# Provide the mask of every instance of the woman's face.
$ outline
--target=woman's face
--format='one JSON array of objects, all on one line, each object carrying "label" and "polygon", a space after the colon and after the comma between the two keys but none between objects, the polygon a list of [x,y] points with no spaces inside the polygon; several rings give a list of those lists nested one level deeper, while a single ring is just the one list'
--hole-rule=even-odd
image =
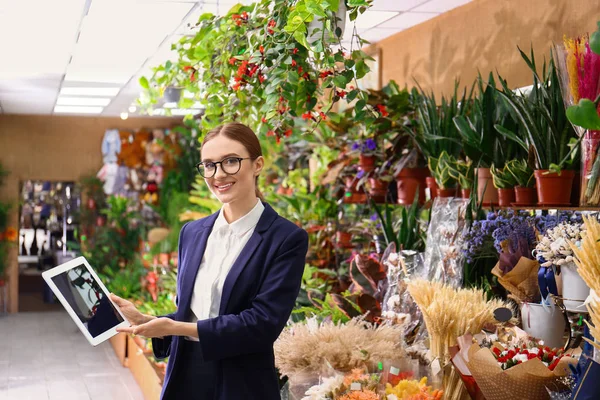
[{"label": "woman's face", "polygon": [[[248,151],[240,142],[230,139],[223,135],[218,135],[204,144],[201,150],[201,161],[206,164],[212,162],[225,162],[216,165],[216,172],[214,176],[210,178],[205,178],[205,181],[212,193],[224,204],[231,203],[240,200],[245,200],[250,196],[255,197],[255,180],[264,166],[264,161],[262,157],[252,160]],[[236,174],[230,175],[223,171],[223,163],[231,173],[235,168],[235,161],[229,163],[223,161],[232,158],[245,158],[240,163],[240,169]]]}]

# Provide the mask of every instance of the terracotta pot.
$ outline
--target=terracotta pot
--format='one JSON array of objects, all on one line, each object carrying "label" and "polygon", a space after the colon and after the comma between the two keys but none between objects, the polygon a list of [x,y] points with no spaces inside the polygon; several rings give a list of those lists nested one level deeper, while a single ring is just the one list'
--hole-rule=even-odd
[{"label": "terracotta pot", "polygon": [[497,189],[498,194],[499,206],[502,207],[510,207],[512,203],[516,202],[515,201],[515,193],[514,188],[510,188],[502,189],[498,188],[500,189]]},{"label": "terracotta pot", "polygon": [[437,183],[434,178],[429,176],[430,177],[426,177],[426,185],[429,190],[430,195],[430,199],[433,201],[438,195],[438,187]]},{"label": "terracotta pot", "polygon": [[515,204],[520,206],[533,205],[537,204],[536,188],[520,187],[514,187],[515,195]]},{"label": "terracotta pot", "polygon": [[419,204],[423,204],[426,200],[425,193],[425,188],[427,187],[426,178],[430,176],[429,168],[403,168],[396,177],[397,190],[398,196],[398,204],[408,205],[413,203],[417,192],[419,196]]},{"label": "terracotta pot", "polygon": [[440,197],[456,197],[457,189],[455,188],[444,189],[442,188],[438,188],[437,191],[437,195]]},{"label": "terracotta pot", "polygon": [[364,193],[364,185],[359,189],[357,189],[357,187],[359,179],[354,177],[355,176],[347,176],[345,179],[345,184],[346,190],[347,192],[358,193]]},{"label": "terracotta pot", "polygon": [[551,206],[566,206],[570,205],[571,194],[575,172],[571,170],[563,170],[560,175],[556,173],[549,173],[548,170],[535,170],[534,174],[536,182],[538,198],[538,202],[540,205]]},{"label": "terracotta pot", "polygon": [[363,171],[368,172],[372,171],[375,167],[375,157],[373,156],[365,156],[361,154],[359,157],[359,166]]},{"label": "terracotta pot", "polygon": [[576,206],[580,206],[581,200],[581,190],[582,184],[581,179],[581,175],[580,171],[576,171],[575,174],[573,182],[571,197],[571,205]]},{"label": "terracotta pot", "polygon": [[461,193],[462,197],[463,198],[467,199],[470,198],[471,194],[471,189],[461,189]]},{"label": "terracotta pot", "polygon": [[489,168],[476,168],[477,180],[477,197],[478,203],[483,202],[483,206],[498,205],[498,193],[496,189],[493,185],[493,179]]},{"label": "terracotta pot", "polygon": [[352,234],[347,232],[338,231],[337,233],[336,231],[336,244],[338,248],[352,248]]},{"label": "terracotta pot", "polygon": [[389,182],[384,180],[373,178],[369,178],[369,185],[370,183],[369,193],[372,199],[377,203],[385,203],[387,195],[388,192]]}]

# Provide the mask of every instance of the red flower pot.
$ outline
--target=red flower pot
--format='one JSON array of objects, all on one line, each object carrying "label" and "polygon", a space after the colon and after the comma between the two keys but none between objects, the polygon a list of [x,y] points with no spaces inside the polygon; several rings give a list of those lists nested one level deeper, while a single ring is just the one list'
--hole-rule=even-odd
[{"label": "red flower pot", "polygon": [[338,248],[352,248],[352,234],[347,232],[338,231],[337,233],[336,231],[336,244]]},{"label": "red flower pot", "polygon": [[383,203],[386,201],[386,197],[388,192],[389,182],[379,179],[373,178],[369,178],[369,185],[370,183],[369,193],[372,199],[377,203]]},{"label": "red flower pot", "polygon": [[471,194],[471,189],[461,189],[461,193],[462,197],[463,198],[467,199],[470,198]]},{"label": "red flower pot", "polygon": [[368,172],[374,170],[375,166],[375,156],[366,156],[361,154],[359,157],[359,166],[363,171]]},{"label": "red flower pot", "polygon": [[449,189],[438,188],[437,191],[437,196],[442,197],[456,197],[457,189],[455,188],[447,188]]},{"label": "red flower pot", "polygon": [[477,195],[478,203],[483,201],[483,206],[498,205],[498,193],[496,189],[493,184],[493,179],[489,168],[476,168],[477,180]]},{"label": "red flower pot", "polygon": [[520,187],[514,187],[515,195],[515,204],[519,206],[536,205],[537,203],[536,188]]},{"label": "red flower pot", "polygon": [[497,189],[498,193],[499,206],[502,207],[510,207],[512,203],[516,202],[515,201],[515,193],[514,188],[510,188],[502,189],[498,188],[500,189]]},{"label": "red flower pot", "polygon": [[432,201],[438,196],[438,187],[437,183],[433,177],[426,177],[426,185],[429,190],[430,194],[430,197]]},{"label": "red flower pot", "polygon": [[534,174],[536,181],[538,200],[538,204],[546,206],[566,206],[570,205],[571,195],[575,173],[571,170],[565,170],[561,171],[560,175],[556,173],[551,173],[546,170],[535,170]]},{"label": "red flower pot", "polygon": [[367,200],[367,196],[364,190],[364,186],[357,190],[357,186],[359,179],[355,179],[355,177],[349,176],[345,178],[345,190],[343,196],[343,203],[354,204],[365,203]]},{"label": "red flower pot", "polygon": [[423,204],[426,200],[425,193],[425,188],[427,187],[426,178],[430,176],[429,168],[403,168],[396,177],[398,200],[398,204],[408,205],[413,203],[418,191],[419,197],[419,204]]}]

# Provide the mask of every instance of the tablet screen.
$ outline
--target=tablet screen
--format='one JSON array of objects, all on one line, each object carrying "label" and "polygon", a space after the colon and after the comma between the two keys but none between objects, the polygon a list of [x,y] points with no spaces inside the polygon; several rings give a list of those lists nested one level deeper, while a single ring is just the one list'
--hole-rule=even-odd
[{"label": "tablet screen", "polygon": [[124,321],[124,320],[102,290],[98,283],[88,270],[85,265],[82,264],[74,268],[68,270],[51,278],[54,283],[91,335],[94,338],[110,329],[115,327]]}]

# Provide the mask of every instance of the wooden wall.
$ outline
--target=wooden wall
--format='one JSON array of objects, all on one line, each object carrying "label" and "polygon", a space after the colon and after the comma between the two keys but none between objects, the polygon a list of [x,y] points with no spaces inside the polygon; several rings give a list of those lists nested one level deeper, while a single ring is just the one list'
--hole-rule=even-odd
[{"label": "wooden wall", "polygon": [[473,1],[377,43],[382,50],[382,79],[383,85],[392,79],[404,86],[413,87],[416,79],[424,89],[432,89],[437,95],[441,93],[452,94],[455,76],[465,85],[471,85],[477,76],[478,69],[485,77],[492,71],[498,71],[512,87],[520,87],[532,84],[531,75],[517,49],[517,45],[528,54],[531,44],[538,58],[548,57],[553,42],[560,43],[564,35],[573,36],[596,30],[596,21],[600,20],[600,0],[473,0]]},{"label": "wooden wall", "polygon": [[[124,121],[119,118],[15,115],[0,115],[0,162],[11,172],[0,191],[0,199],[14,203],[10,219],[10,226],[18,227],[18,201],[19,183],[24,180],[76,181],[83,175],[96,173],[102,165],[101,143],[105,130],[111,128],[123,129],[150,128],[168,128],[179,122],[181,119],[169,118],[130,118]],[[13,313],[18,311],[18,276],[17,249],[14,248],[8,273],[9,297],[9,312]]]}]

